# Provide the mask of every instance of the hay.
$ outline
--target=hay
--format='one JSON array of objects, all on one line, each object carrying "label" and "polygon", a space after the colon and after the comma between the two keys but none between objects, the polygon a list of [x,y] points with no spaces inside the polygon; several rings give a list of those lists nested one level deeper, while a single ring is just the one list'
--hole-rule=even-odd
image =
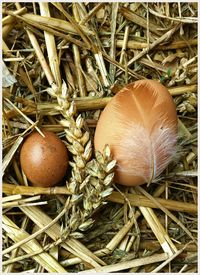
[{"label": "hay", "polygon": [[[2,42],[3,60],[8,70],[4,78],[6,84],[3,88],[2,134],[3,138],[3,196],[2,200],[3,216],[3,272],[82,272],[155,272],[170,273],[197,272],[197,103],[197,3],[85,3],[40,3],[34,2],[18,3],[10,2],[2,4]],[[109,147],[105,147],[103,154],[94,151],[93,142],[94,131],[101,111],[115,94],[127,83],[144,78],[157,79],[166,86],[173,97],[177,109],[179,132],[179,143],[176,157],[158,179],[149,186],[130,188],[115,185],[113,181],[116,161],[112,159]],[[42,135],[41,129],[47,129],[56,133],[66,144],[70,153],[70,170],[60,185],[50,188],[32,187],[20,167],[19,158],[20,147],[24,139],[34,128]]]}]

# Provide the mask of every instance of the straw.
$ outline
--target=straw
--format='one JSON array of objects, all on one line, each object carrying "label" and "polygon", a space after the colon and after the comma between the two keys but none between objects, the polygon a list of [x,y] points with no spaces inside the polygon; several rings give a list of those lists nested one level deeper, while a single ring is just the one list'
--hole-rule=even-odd
[{"label": "straw", "polygon": [[[3,87],[2,128],[3,162],[2,197],[3,223],[5,229],[2,233],[2,264],[4,273],[83,272],[121,272],[142,273],[157,272],[170,273],[197,272],[198,206],[198,190],[197,186],[198,166],[198,125],[197,116],[198,66],[197,3],[140,2],[112,3],[79,2],[68,3],[2,2],[2,57],[10,75],[16,79],[16,83],[8,83],[7,87]],[[113,157],[111,148],[107,145],[102,152],[95,152],[94,143],[95,128],[103,110],[112,99],[126,84],[143,79],[154,79],[163,84],[172,96],[178,116],[178,133],[177,150],[168,166],[151,184],[132,188],[115,184],[115,167],[117,163]],[[19,155],[24,139],[35,129],[40,132],[44,129],[54,132],[64,143],[68,149],[69,165],[63,180],[53,187],[33,187],[20,167]]]},{"label": "straw", "polygon": [[[30,253],[36,250],[40,250],[41,251],[40,255],[34,256],[33,256],[36,261],[41,265],[49,272],[66,272],[66,270],[52,257],[47,253],[46,252],[42,252],[43,250],[39,243],[35,240],[31,240],[30,242],[22,245],[21,247],[26,253]],[[2,226],[4,230],[8,233],[8,236],[16,242],[20,242],[18,241],[25,239],[23,238],[28,238],[29,234],[25,231],[16,226],[16,224],[12,222],[9,218],[4,215],[3,216],[3,224]]]}]

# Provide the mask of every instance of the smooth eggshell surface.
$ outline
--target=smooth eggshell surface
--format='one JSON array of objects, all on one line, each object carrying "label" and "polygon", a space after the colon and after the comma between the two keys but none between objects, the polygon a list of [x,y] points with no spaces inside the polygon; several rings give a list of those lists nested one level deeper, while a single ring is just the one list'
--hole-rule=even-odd
[{"label": "smooth eggshell surface", "polygon": [[20,153],[20,163],[23,171],[34,187],[35,186],[46,187],[50,187],[55,185],[61,181],[65,174],[68,166],[68,157],[67,150],[65,145],[53,132],[42,130],[44,137],[35,131],[28,136],[22,146]]},{"label": "smooth eggshell surface", "polygon": [[104,109],[97,124],[94,140],[95,150],[102,152],[105,145],[109,144],[113,157],[117,162],[115,173],[115,182],[125,185],[132,186],[150,182],[154,179],[165,169],[176,149],[177,135],[177,119],[176,108],[172,98],[167,89],[161,84],[154,80],[140,80],[127,85],[114,96]]}]

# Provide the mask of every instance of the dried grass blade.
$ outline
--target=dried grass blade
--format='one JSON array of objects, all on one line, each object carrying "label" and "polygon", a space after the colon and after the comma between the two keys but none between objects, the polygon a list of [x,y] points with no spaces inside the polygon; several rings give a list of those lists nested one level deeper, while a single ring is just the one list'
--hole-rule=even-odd
[{"label": "dried grass blade", "polygon": [[[110,53],[110,57],[115,60],[116,58],[116,36],[115,38],[116,34],[117,18],[118,13],[119,3],[115,2],[113,2],[112,5],[111,25],[111,40]],[[110,63],[109,74],[111,79],[111,83],[114,83],[115,78],[116,68],[114,64]]]},{"label": "dried grass blade", "polygon": [[[69,200],[67,200],[63,209],[52,221],[48,224],[47,224],[42,228],[33,234],[15,244],[10,247],[6,248],[3,252],[2,250],[2,255],[6,255],[4,254],[8,253],[14,249],[17,248],[33,239],[40,234],[44,232],[48,229],[52,227],[65,213],[67,209],[69,206]],[[23,210],[23,209],[24,208],[20,209]]]},{"label": "dried grass blade", "polygon": [[108,249],[110,253],[111,252],[119,245],[119,244],[127,234],[132,227],[134,223],[136,218],[135,216],[135,219],[133,218],[126,223],[122,228],[112,239],[106,246],[104,250]]},{"label": "dried grass blade", "polygon": [[65,11],[62,5],[62,3],[57,3],[59,2],[55,3],[56,2],[52,3],[60,12],[64,14],[64,15],[70,22],[74,28],[81,37],[86,44],[89,49],[91,48],[91,43],[90,41],[85,34],[83,28],[79,25],[78,24],[75,20],[69,13]]},{"label": "dried grass blade", "polygon": [[[161,50],[167,50],[178,49],[185,48],[193,46],[196,46],[198,42],[197,39],[190,39],[186,41],[182,40],[178,41],[175,41],[170,43],[166,45],[160,45],[156,46],[156,49]],[[130,41],[127,41],[127,48],[132,49],[136,49],[141,50],[148,47],[146,42],[140,42],[132,40],[128,40]],[[123,40],[119,40],[119,38],[116,42],[116,47],[121,48],[123,47]]]},{"label": "dried grass blade", "polygon": [[[79,260],[85,262],[91,266],[97,268],[95,267],[99,267],[102,266],[93,259],[94,257],[91,258],[88,253],[83,252],[82,250],[79,250],[76,246],[72,245],[72,246],[68,244],[68,241],[66,242],[61,246],[68,251],[73,255],[79,258]],[[106,264],[100,259],[102,265],[102,261],[104,266]],[[95,256],[94,253],[93,256]],[[99,263],[99,260],[98,261]]]},{"label": "dried grass blade", "polygon": [[[180,202],[172,200],[167,199],[169,200],[159,198],[153,199],[155,200],[150,200],[150,198],[148,198],[142,195],[138,194],[128,194],[127,197],[130,202],[132,206],[141,206],[155,208],[160,208],[158,205],[158,203],[168,209],[175,211],[180,211],[192,213],[197,213],[197,205],[189,203]],[[112,193],[108,198],[109,201],[120,203],[124,204],[124,199],[122,195],[118,192],[112,192]],[[157,204],[155,202],[156,200]]]},{"label": "dried grass blade", "polygon": [[[49,62],[50,67],[55,80],[58,87],[61,87],[62,82],[60,72],[58,57],[57,52],[56,45],[55,41],[54,36],[46,31],[44,31],[46,46],[48,54]],[[44,2],[41,2],[39,3],[41,15],[44,16],[50,17],[49,4]]]},{"label": "dried grass blade", "polygon": [[[119,244],[122,240],[127,234],[129,230],[130,230],[134,223],[134,219],[132,219],[128,221],[119,231],[111,240],[106,246],[105,248],[95,251],[94,254],[99,257],[102,257],[111,254],[113,251]],[[81,259],[76,257],[62,261],[63,266],[68,266],[76,264],[81,263]],[[138,211],[136,215],[135,216],[135,220],[140,214]]]},{"label": "dried grass blade", "polygon": [[[2,19],[2,27],[3,27],[7,24],[13,23],[14,20],[15,22],[15,17],[14,17],[10,15],[7,16]],[[25,7],[22,8],[18,10],[13,12],[15,15],[21,15],[27,12],[27,8]]]},{"label": "dried grass blade", "polygon": [[32,26],[36,27],[37,28],[48,32],[53,35],[60,37],[62,37],[65,41],[73,43],[83,48],[88,49],[88,46],[83,42],[79,40],[74,38],[70,35],[68,35],[62,32],[58,31],[55,29],[49,27],[43,24],[40,24],[25,18],[21,17],[21,19],[27,23],[27,26],[25,26],[26,29],[30,29],[33,33],[33,31],[36,32],[36,31]]},{"label": "dried grass blade", "polygon": [[[121,49],[122,47],[121,52],[120,59],[119,63],[122,64],[123,64],[123,61],[127,47],[128,40],[129,36],[129,32],[130,28],[128,24],[125,28],[124,37],[124,39],[120,41],[122,41]],[[116,42],[116,46],[117,48],[118,39]]]},{"label": "dried grass blade", "polygon": [[136,259],[129,261],[115,264],[111,265],[106,265],[108,266],[92,269],[83,271],[78,273],[89,273],[94,272],[92,273],[101,272],[115,272],[120,271],[131,268],[136,267],[137,267],[149,264],[163,261],[167,260],[169,256],[168,255],[167,253],[163,253],[159,254],[156,254],[152,256],[141,258]]},{"label": "dried grass blade", "polygon": [[[68,241],[68,239],[64,242],[61,243],[61,246],[66,249],[69,250],[76,255],[78,254],[78,257],[80,257],[85,261],[89,263],[93,266],[99,266],[98,262],[102,263],[103,265],[103,261],[96,256],[87,249],[86,250],[85,246],[83,251],[83,245],[81,245],[77,240],[73,240],[71,237]],[[20,209],[36,224],[41,228],[52,222],[52,219],[37,207],[24,207]],[[54,241],[58,240],[61,236],[61,228],[57,223],[52,226],[52,227],[47,229],[46,232]],[[80,244],[81,246],[82,247],[80,250]],[[77,248],[77,246],[78,242],[79,244]]]},{"label": "dried grass blade", "polygon": [[[58,29],[56,30],[62,31],[65,33],[73,34],[77,35],[79,34],[72,24],[66,21],[60,19],[49,17],[36,15],[34,14],[26,14],[22,16],[25,19],[32,20],[30,21],[37,23],[45,25],[43,26],[48,26],[51,28]],[[90,35],[93,35],[94,33],[83,26],[82,27],[82,28],[85,32],[86,33]]]},{"label": "dried grass blade", "polygon": [[117,75],[122,73],[123,72],[129,71],[128,72],[129,74],[137,79],[145,79],[145,77],[138,74],[132,70],[127,67],[126,69],[126,67],[122,65],[118,62],[110,57],[109,55],[104,52],[102,52],[102,54],[105,58],[108,61],[112,63],[121,70],[120,72],[115,75]]},{"label": "dried grass blade", "polygon": [[[146,29],[147,27],[146,20],[140,16],[138,15],[134,12],[133,12],[127,8],[123,7],[120,7],[119,12],[125,17],[129,20],[142,27]],[[159,36],[161,36],[161,32],[159,31],[158,30],[159,25],[158,27],[156,24],[150,22],[149,25],[150,32],[151,32]]]},{"label": "dried grass blade", "polygon": [[164,229],[162,225],[155,214],[151,208],[145,207],[139,207],[139,208],[150,227],[155,235],[164,251],[165,252],[169,254],[170,256],[174,254],[177,250],[176,248],[169,237],[167,233]]},{"label": "dried grass blade", "polygon": [[[22,205],[27,202],[30,202],[35,201],[40,199],[41,197],[39,194],[38,196],[34,196],[27,198],[23,199],[19,199],[14,201],[3,202],[2,206],[3,208],[14,207]],[[42,202],[42,204],[47,204],[47,202]]]},{"label": "dried grass blade", "polygon": [[175,222],[179,225],[192,240],[197,244],[197,241],[193,236],[189,230],[185,227],[183,223],[179,220],[166,208],[152,196],[143,189],[142,187],[138,186],[135,188],[140,192],[142,193],[156,204],[161,210]]},{"label": "dried grass blade", "polygon": [[154,15],[158,17],[164,18],[169,20],[176,21],[184,23],[192,24],[194,23],[198,23],[198,18],[194,17],[174,17],[166,16],[163,14],[159,13],[155,11],[150,8],[149,7],[149,12]]},{"label": "dried grass blade", "polygon": [[[35,251],[36,250],[40,250],[42,254],[35,256],[32,257],[49,272],[66,272],[66,270],[52,257],[47,253],[42,251],[43,250],[39,243],[35,240],[31,240],[31,241],[27,243],[22,245],[21,247],[26,253],[30,253]],[[2,217],[3,223],[2,227],[7,233],[10,238],[16,243],[22,241],[30,236],[27,232],[21,229],[15,224],[7,217],[4,214]]]},{"label": "dried grass blade", "polygon": [[178,24],[173,28],[165,33],[165,34],[160,37],[155,41],[149,45],[149,48],[146,48],[142,51],[136,56],[131,59],[128,63],[128,67],[130,66],[136,61],[146,54],[151,50],[161,43],[169,39],[181,26],[180,22],[179,24]]},{"label": "dried grass blade", "polygon": [[11,201],[19,200],[23,197],[21,195],[17,194],[18,195],[14,195],[3,197],[2,199],[2,203],[10,202]]},{"label": "dried grass blade", "polygon": [[31,42],[32,45],[35,50],[37,56],[42,68],[43,68],[44,71],[48,81],[50,85],[55,82],[54,78],[47,63],[45,59],[42,51],[34,34],[29,30],[27,30],[27,33]]},{"label": "dried grass blade", "polygon": [[100,71],[101,75],[103,79],[103,83],[105,87],[107,87],[111,84],[109,84],[108,75],[105,65],[104,58],[103,60],[103,55],[101,51],[97,51],[99,52],[95,52],[94,55],[94,56],[96,60],[96,62]]},{"label": "dried grass blade", "polygon": [[[80,52],[78,47],[76,46],[78,45],[73,45],[72,47],[73,51],[75,67],[76,71],[78,85],[79,89],[80,97],[86,96],[86,87],[84,78],[82,73],[81,58]],[[75,5],[73,5],[73,11],[74,17],[77,22],[79,22],[80,18],[78,13],[77,6]]]},{"label": "dried grass blade", "polygon": [[23,140],[23,137],[19,136],[9,151],[6,155],[3,160],[2,169],[2,173],[4,176],[4,173],[9,164],[13,157],[15,153],[21,144]]},{"label": "dried grass blade", "polygon": [[[28,77],[26,72],[24,71],[22,67],[19,67],[19,73],[21,78],[28,88],[32,93],[34,96],[36,93],[36,91],[32,83]],[[4,54],[9,56],[10,57],[16,57],[12,54],[11,54],[9,49],[7,45],[3,39],[2,42],[2,50]]]},{"label": "dried grass blade", "polygon": [[191,242],[190,242],[187,244],[181,249],[177,251],[175,252],[177,253],[175,253],[160,265],[157,267],[152,271],[150,272],[152,273],[156,273],[160,271],[161,269],[162,271],[162,268],[168,264],[179,255],[184,251]]},{"label": "dried grass blade", "polygon": [[77,45],[73,44],[74,64],[75,62],[76,73],[78,84],[80,95],[82,97],[86,96],[86,90],[85,81],[82,73],[81,60],[79,49]]},{"label": "dried grass blade", "polygon": [[70,237],[67,241],[67,244],[71,246],[72,248],[76,247],[77,249],[77,250],[81,251],[93,259],[98,263],[99,263],[98,266],[102,265],[106,265],[106,263],[98,257],[87,248],[79,241],[75,239],[71,238]]},{"label": "dried grass blade", "polygon": [[46,188],[42,187],[24,186],[17,185],[5,183],[3,183],[3,193],[7,194],[16,194],[27,195],[32,196],[40,194],[47,194],[49,195],[58,194],[56,195],[61,194],[69,195],[71,194],[69,190],[65,187],[52,187]]},{"label": "dried grass blade", "polygon": [[185,93],[197,93],[197,85],[195,84],[193,85],[189,85],[174,87],[175,88],[171,88],[167,89],[169,90],[171,95],[174,96],[183,95]]},{"label": "dried grass blade", "polygon": [[83,25],[89,21],[96,13],[98,10],[102,8],[105,4],[103,3],[98,3],[93,9],[89,11],[89,12],[80,22],[81,25]]},{"label": "dried grass blade", "polygon": [[14,109],[28,121],[31,125],[32,126],[34,126],[37,131],[44,137],[44,135],[41,131],[30,118],[26,116],[23,112],[19,111],[21,110],[15,106],[9,99],[5,98],[4,100],[8,102]]}]

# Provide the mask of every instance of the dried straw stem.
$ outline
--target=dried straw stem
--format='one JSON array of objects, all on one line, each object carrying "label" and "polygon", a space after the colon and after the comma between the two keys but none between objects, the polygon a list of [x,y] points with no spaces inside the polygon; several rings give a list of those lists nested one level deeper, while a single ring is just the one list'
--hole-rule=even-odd
[{"label": "dried straw stem", "polygon": [[[160,208],[156,202],[168,209],[174,211],[181,211],[186,212],[197,213],[197,205],[190,203],[181,202],[175,201],[168,199],[154,198],[154,200],[151,200],[146,197],[139,194],[127,194],[127,198],[132,206],[141,206],[155,208]],[[112,192],[112,194],[108,197],[109,201],[110,201],[123,204],[124,202],[124,198],[120,193],[116,192]]]},{"label": "dried straw stem", "polygon": [[[46,46],[48,54],[49,64],[53,75],[56,83],[58,87],[61,87],[62,82],[61,79],[59,64],[59,62],[57,52],[56,45],[55,41],[54,36],[46,31],[44,31]],[[40,11],[42,16],[50,17],[49,4],[43,2],[39,3],[40,7]]]},{"label": "dried straw stem", "polygon": [[[177,41],[172,42],[167,45],[157,45],[155,48],[158,50],[169,50],[185,48],[191,46],[196,46],[197,44],[197,39],[191,39],[187,40],[183,40]],[[143,42],[133,41],[135,40],[129,40],[127,43],[126,47],[129,49],[141,50],[148,47],[147,43]],[[116,47],[121,48],[123,47],[124,40],[116,40]]]},{"label": "dried straw stem", "polygon": [[4,197],[2,199],[2,203],[10,202],[11,201],[20,200],[22,197],[22,195],[18,194],[17,195],[13,195]]},{"label": "dried straw stem", "polygon": [[[84,77],[82,72],[81,59],[79,48],[77,45],[73,45],[73,49],[74,61],[76,71],[76,75],[79,89],[80,97],[86,96],[86,89]],[[80,22],[80,18],[79,15],[78,10],[75,4],[73,4],[73,9],[74,19],[78,22]]]},{"label": "dried straw stem", "polygon": [[2,38],[5,42],[6,41],[7,35],[10,33],[14,26],[14,21],[13,23],[7,24],[6,25],[2,27]]},{"label": "dried straw stem", "polygon": [[[66,272],[66,270],[51,256],[48,253],[44,252],[42,247],[35,239],[31,239],[29,242],[21,244],[21,248],[27,253],[32,253],[36,250],[40,250],[42,252],[38,255],[32,257],[49,272]],[[2,219],[3,223],[2,226],[5,231],[6,231],[8,236],[16,243],[23,242],[24,239],[28,239],[30,235],[24,230],[21,229],[7,217],[3,214]]]},{"label": "dried straw stem", "polygon": [[[126,18],[136,24],[146,29],[147,27],[147,23],[145,19],[133,12],[127,8],[123,7],[121,7],[120,9],[119,7],[119,12]],[[149,28],[150,32],[151,32],[157,35],[158,36],[162,35],[161,34],[161,32],[157,30],[158,28],[158,26],[157,25],[153,23],[149,23]]]},{"label": "dried straw stem", "polygon": [[16,141],[13,145],[12,147],[6,155],[3,160],[2,169],[2,171],[3,175],[5,171],[13,157],[15,153],[19,147],[23,140],[23,137],[19,136],[21,137],[18,137]]},{"label": "dried straw stem", "polygon": [[147,207],[139,207],[139,208],[150,227],[158,240],[164,252],[168,253],[170,256],[174,254],[177,250],[176,246],[174,245],[169,236],[162,225],[152,209]]},{"label": "dried straw stem", "polygon": [[54,6],[68,19],[74,28],[83,40],[89,49],[91,48],[90,39],[88,39],[88,37],[86,33],[85,34],[83,27],[79,25],[71,15],[63,8],[62,3],[60,3],[56,2],[58,3],[53,3]]},{"label": "dried straw stem", "polygon": [[[127,222],[120,230],[111,240],[106,246],[106,247],[100,250],[95,251],[94,254],[99,257],[102,257],[111,254],[114,250],[128,233],[132,227],[134,223],[134,219],[133,218]],[[64,266],[68,266],[76,264],[81,263],[81,259],[75,257],[73,258],[72,258],[62,261],[62,265]],[[135,215],[135,220],[140,215],[138,211]]]},{"label": "dried straw stem", "polygon": [[189,244],[189,243],[187,244],[181,249],[177,251],[166,260],[152,271],[150,272],[152,273],[156,273],[160,271],[161,269],[162,271],[162,268],[168,264],[179,255],[186,249]]},{"label": "dried straw stem", "polygon": [[42,228],[38,231],[31,235],[27,236],[27,238],[24,238],[22,239],[17,243],[13,245],[8,248],[5,249],[2,253],[2,255],[4,255],[17,248],[33,239],[40,234],[44,232],[58,221],[65,213],[70,206],[71,208],[71,205],[69,205],[69,200],[67,200],[63,209],[57,216],[57,217],[48,224]]},{"label": "dried straw stem", "polygon": [[74,61],[76,70],[76,74],[79,90],[80,96],[82,97],[86,96],[86,89],[84,77],[82,73],[81,60],[80,54],[78,46],[74,44],[73,47]]},{"label": "dried straw stem", "polygon": [[[65,33],[76,34],[74,35],[79,35],[79,33],[74,27],[71,23],[64,20],[59,19],[45,16],[41,16],[33,14],[27,14],[22,16],[24,18],[32,21],[33,22],[41,24],[45,26],[48,26],[53,29],[56,29]],[[83,31],[90,35],[91,35],[95,34],[87,28],[83,26],[82,27]]]},{"label": "dried straw stem", "polygon": [[[46,188],[26,186],[16,186],[12,184],[3,183],[3,193],[10,195],[13,194],[29,195],[46,194],[50,195],[53,194],[63,194],[70,195],[71,193],[69,189],[65,187],[56,187]],[[177,211],[181,211],[191,213],[197,213],[197,205],[190,203],[176,201],[168,199],[164,199],[156,197],[157,198],[154,197],[155,200],[165,207],[170,210]],[[140,194],[127,194],[127,198],[132,206],[140,206],[154,208],[159,208],[159,207],[155,202],[144,196]],[[124,198],[119,192],[115,192],[113,191],[111,195],[109,195],[107,199],[112,202],[121,203],[119,204],[124,204]]]},{"label": "dried straw stem", "polygon": [[[69,237],[68,239],[63,242],[61,242],[61,246],[65,249],[69,251],[80,258],[84,261],[95,267],[100,266],[99,262],[101,265],[105,263],[101,260],[82,245],[79,241]],[[24,207],[20,209],[36,224],[41,228],[48,225],[48,224],[52,223],[52,219],[41,210],[39,208],[35,207]],[[55,223],[49,228],[45,231],[54,241],[58,241],[60,239],[62,232],[62,230],[58,223]]]},{"label": "dried straw stem", "polygon": [[[83,98],[78,98],[74,99],[78,111],[95,110],[104,108],[108,103],[111,99],[113,97],[96,98],[87,97]],[[44,115],[46,114],[55,115],[59,114],[60,110],[58,104],[54,103],[39,103],[38,102],[37,107],[38,112],[43,114]],[[185,93],[196,93],[197,91],[197,86],[195,83],[194,85],[190,85],[180,86],[172,88],[168,88],[169,92],[173,96],[181,95]],[[36,106],[35,108],[33,104],[31,107],[27,108],[23,108],[22,111],[25,114],[35,114],[34,107],[36,110]],[[10,118],[17,116],[17,112],[13,110],[11,110],[6,112],[7,117]]]},{"label": "dried straw stem", "polygon": [[83,28],[84,26],[84,24],[88,22],[96,13],[96,12],[104,6],[104,3],[100,3],[98,4],[91,10],[90,11],[83,19],[81,19],[80,23],[82,26]]},{"label": "dried straw stem", "polygon": [[163,253],[159,254],[155,254],[152,256],[140,258],[125,262],[123,262],[111,265],[106,265],[108,266],[93,269],[87,270],[78,273],[87,273],[94,272],[92,273],[101,272],[115,272],[125,270],[130,268],[137,267],[153,263],[155,263],[167,260],[168,258],[168,254],[166,253]]},{"label": "dried straw stem", "polygon": [[[174,254],[177,250],[176,246],[174,245],[166,231],[157,217],[155,213],[151,208],[147,207],[139,207],[139,208],[150,227],[155,235],[164,251],[165,252],[169,254],[170,256]],[[136,193],[134,189],[132,187],[132,192],[135,193]]]},{"label": "dried straw stem", "polygon": [[[137,56],[133,57],[128,63],[127,65],[128,67],[132,65],[135,62],[146,54],[151,50],[161,43],[168,39],[180,28],[181,24],[180,23],[175,26],[175,27],[168,31],[163,35],[156,40],[152,43],[150,44],[148,48],[146,48],[140,52]],[[120,71],[120,73],[118,75],[122,73]]]},{"label": "dried straw stem", "polygon": [[[15,21],[15,17],[14,17],[10,15],[7,16],[2,19],[2,26],[3,28],[6,24],[10,24],[14,22]],[[26,7],[22,7],[24,8],[20,8],[19,10],[12,12],[16,15],[21,15],[27,12],[27,8]]]},{"label": "dried straw stem", "polygon": [[[3,3],[2,40],[3,57],[10,74],[14,76],[18,82],[11,86],[3,89],[4,106],[3,113],[3,168],[4,176],[2,205],[4,214],[3,257],[4,272],[65,272],[64,267],[69,265],[69,271],[97,272],[101,271],[114,272],[127,270],[131,272],[197,272],[196,263],[197,239],[197,188],[196,184],[197,168],[197,123],[196,119],[197,97],[197,3],[191,3],[124,3],[88,3]],[[115,162],[108,147],[101,153],[93,152],[93,133],[95,129],[87,128],[96,126],[100,112],[111,100],[111,92],[115,94],[127,83],[149,77],[153,79],[159,79],[169,90],[174,99],[179,117],[178,125],[180,142],[183,149],[178,162],[172,162],[166,172],[167,182],[145,189],[141,187],[135,188],[136,194],[132,194],[131,188],[126,189],[122,186],[116,192],[112,192]],[[21,174],[21,169],[18,160],[18,151],[24,138],[36,125],[57,133],[65,142],[70,152],[70,169],[67,174],[66,186],[50,188],[29,187],[25,176]],[[47,203],[53,218],[36,205]],[[134,216],[128,215],[128,206],[134,212]],[[34,225],[32,233],[27,227],[30,223]],[[61,74],[67,85],[61,83]],[[160,254],[164,248],[168,255]],[[189,243],[191,237],[195,242]],[[141,217],[141,211],[145,218]],[[57,212],[52,213],[55,208]]]},{"label": "dried straw stem", "polygon": [[11,184],[3,183],[3,193],[7,194],[17,194],[33,196],[35,195],[42,194],[50,195],[57,194],[55,195],[64,194],[69,195],[72,193],[65,187],[59,187],[55,186],[55,187],[44,188],[40,187],[24,186],[18,185],[18,186]]},{"label": "dried straw stem", "polygon": [[[145,249],[150,250],[156,250],[160,248],[160,245],[158,241],[154,240],[150,239],[152,240],[143,240],[143,238],[140,242],[139,246],[141,250]],[[197,248],[196,244],[188,243],[188,245],[185,249],[185,251],[190,252],[195,252]],[[185,245],[186,244],[181,244],[177,243],[176,246],[178,250],[182,249]]]},{"label": "dried straw stem", "polygon": [[142,193],[151,200],[156,203],[157,207],[158,205],[160,209],[175,222],[181,227],[192,240],[196,243],[197,243],[196,239],[194,238],[192,234],[184,225],[179,219],[175,216],[166,208],[152,196],[141,187],[139,186],[137,186],[136,189],[137,190]]},{"label": "dried straw stem", "polygon": [[[3,271],[4,271],[4,273],[12,272],[15,266],[14,263],[12,263],[12,260],[16,259],[19,252],[20,254],[21,250],[22,249],[18,248],[14,250],[11,253],[11,255],[8,261],[10,261],[11,263],[9,264],[8,262],[8,264]],[[28,217],[25,217],[22,223],[21,228],[22,230],[26,230],[27,225],[29,220]]]},{"label": "dried straw stem", "polygon": [[[34,96],[36,93],[36,91],[31,81],[30,82],[30,78],[27,75],[27,74],[23,69],[22,67],[19,67],[19,74],[22,80],[28,88],[32,93]],[[7,45],[3,39],[2,42],[2,49],[4,54],[9,56],[10,57],[16,57],[12,54],[11,54],[9,49]]]},{"label": "dried straw stem", "polygon": [[31,43],[34,49],[42,68],[43,68],[44,71],[46,76],[49,83],[49,85],[51,85],[56,82],[55,81],[51,71],[46,61],[42,51],[34,34],[29,30],[27,30],[27,33],[29,37]]},{"label": "dried straw stem", "polygon": [[28,117],[18,108],[8,99],[6,97],[4,100],[10,104],[15,110],[16,112],[20,114],[23,118],[31,124],[31,126],[34,126],[35,128],[39,133],[40,134],[44,137],[44,135],[41,131],[36,125],[37,122],[35,123]]},{"label": "dried straw stem", "polygon": [[[116,33],[117,17],[118,13],[119,3],[115,2],[113,2],[112,5],[111,25],[111,38],[110,53],[110,57],[115,60],[116,58]],[[116,70],[116,66],[114,64],[110,63],[109,73],[111,77],[111,83],[114,83]]]},{"label": "dried straw stem", "polygon": [[[2,205],[3,208],[7,208],[14,207],[21,205],[21,206],[27,203],[27,202],[31,202],[34,201],[39,200],[41,196],[39,195],[37,196],[33,196],[28,198],[22,199],[15,199],[14,201],[10,201],[6,202],[4,201]],[[46,201],[45,203],[47,203]]]}]

